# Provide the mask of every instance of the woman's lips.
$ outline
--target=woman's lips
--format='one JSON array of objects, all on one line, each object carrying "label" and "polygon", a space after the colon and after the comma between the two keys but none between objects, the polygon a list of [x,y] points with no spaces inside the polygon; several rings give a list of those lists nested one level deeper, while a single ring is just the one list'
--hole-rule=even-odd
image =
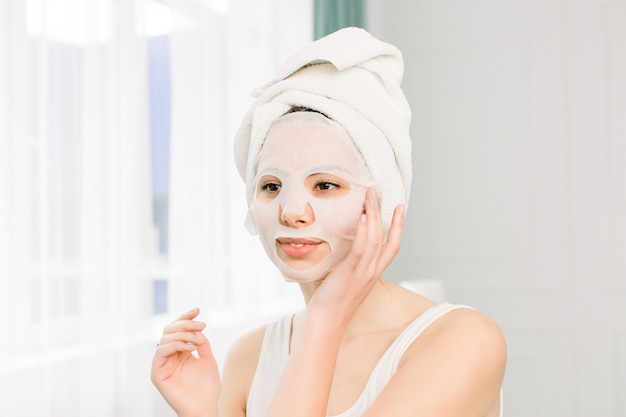
[{"label": "woman's lips", "polygon": [[304,258],[314,253],[323,242],[322,240],[309,238],[279,238],[275,241],[277,245],[284,254],[292,258]]}]

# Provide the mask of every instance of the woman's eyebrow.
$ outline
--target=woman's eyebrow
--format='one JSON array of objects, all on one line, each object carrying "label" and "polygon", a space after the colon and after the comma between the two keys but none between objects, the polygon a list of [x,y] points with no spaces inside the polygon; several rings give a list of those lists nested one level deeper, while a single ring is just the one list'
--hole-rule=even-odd
[{"label": "woman's eyebrow", "polygon": [[280,168],[271,167],[267,167],[262,170],[258,170],[256,177],[257,182],[259,178],[265,175],[273,175],[278,177],[285,176],[289,173],[285,170]]},{"label": "woman's eyebrow", "polygon": [[[321,165],[317,165],[307,170],[308,175],[321,173],[328,172],[334,172],[338,171],[346,174],[352,176],[353,174],[347,169],[337,164],[323,164]],[[284,176],[288,175],[290,171],[281,168],[268,166],[257,172],[257,179],[264,175]]]},{"label": "woman's eyebrow", "polygon": [[349,175],[352,176],[352,173],[345,168],[339,165],[335,164],[325,164],[323,165],[319,165],[310,170],[313,173],[320,173],[332,171],[340,171]]}]

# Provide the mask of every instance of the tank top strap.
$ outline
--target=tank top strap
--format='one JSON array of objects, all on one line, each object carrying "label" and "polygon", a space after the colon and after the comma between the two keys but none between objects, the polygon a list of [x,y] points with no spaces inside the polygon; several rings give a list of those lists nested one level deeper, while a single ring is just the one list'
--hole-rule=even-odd
[{"label": "tank top strap", "polygon": [[[449,312],[460,308],[476,310],[470,306],[446,303],[441,303],[427,310],[414,320],[398,337],[392,344],[384,356],[390,355],[385,360],[392,363],[390,367],[377,367],[372,374],[377,373],[379,379],[382,375],[387,382],[397,371],[401,359],[408,348],[419,336],[424,331],[434,322]],[[499,394],[500,398],[500,405],[499,416],[503,417],[503,390],[501,389]],[[384,387],[379,387],[379,392]],[[371,378],[374,380],[378,378]]]},{"label": "tank top strap", "polygon": [[472,308],[462,305],[455,305],[448,303],[442,303],[428,309],[410,323],[391,344],[376,364],[361,394],[352,406],[342,413],[332,417],[354,417],[362,415],[384,389],[396,372],[400,361],[405,352],[417,337],[436,320],[451,311],[460,308]]},{"label": "tank top strap", "polygon": [[408,348],[417,338],[425,330],[434,322],[446,314],[454,310],[462,308],[473,309],[465,305],[453,304],[445,302],[430,308],[424,312],[405,328],[392,344],[387,352],[391,357],[392,366],[391,368],[392,374],[396,373],[401,359]]}]

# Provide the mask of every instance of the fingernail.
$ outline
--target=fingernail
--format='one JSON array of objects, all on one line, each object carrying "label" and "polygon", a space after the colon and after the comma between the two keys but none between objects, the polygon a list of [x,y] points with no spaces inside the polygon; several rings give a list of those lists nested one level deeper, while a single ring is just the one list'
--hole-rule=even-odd
[{"label": "fingernail", "polygon": [[194,327],[199,328],[203,327],[204,325],[204,323],[203,322],[193,321],[193,323]]},{"label": "fingernail", "polygon": [[400,205],[399,209],[399,213],[403,218],[405,214],[405,207],[404,205]]},{"label": "fingernail", "polygon": [[363,224],[367,223],[366,222],[366,216],[365,214],[361,214],[360,218],[360,222]]}]

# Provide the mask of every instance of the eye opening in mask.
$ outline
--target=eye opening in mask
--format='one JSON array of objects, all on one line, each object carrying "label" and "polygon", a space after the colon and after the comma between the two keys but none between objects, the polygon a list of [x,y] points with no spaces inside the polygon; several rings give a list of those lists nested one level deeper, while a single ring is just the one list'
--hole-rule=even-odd
[{"label": "eye opening in mask", "polygon": [[282,188],[282,183],[279,178],[273,175],[264,175],[259,178],[255,198],[264,201],[270,201],[277,196]]},{"label": "eye opening in mask", "polygon": [[340,176],[325,172],[320,172],[309,175],[305,180],[305,187],[310,190],[312,195],[318,198],[337,198],[345,195],[350,192],[351,188],[350,181]]}]

